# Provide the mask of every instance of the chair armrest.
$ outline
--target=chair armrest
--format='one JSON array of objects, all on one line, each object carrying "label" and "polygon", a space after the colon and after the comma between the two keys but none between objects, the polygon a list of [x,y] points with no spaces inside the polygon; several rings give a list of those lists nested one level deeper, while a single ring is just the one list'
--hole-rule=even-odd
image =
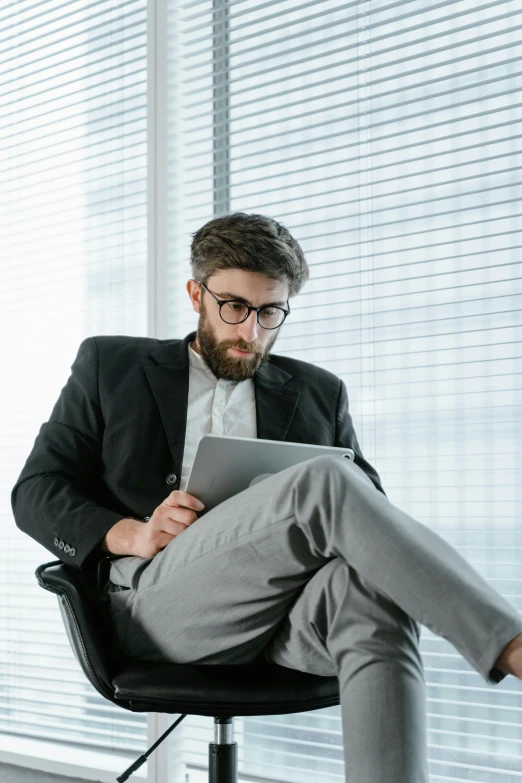
[{"label": "chair armrest", "polygon": [[118,667],[118,655],[114,640],[114,635],[108,609],[96,587],[77,570],[66,566],[61,560],[41,564],[34,573],[41,587],[57,595],[61,614],[70,644],[77,660],[88,679],[100,694],[115,702],[112,678]]}]

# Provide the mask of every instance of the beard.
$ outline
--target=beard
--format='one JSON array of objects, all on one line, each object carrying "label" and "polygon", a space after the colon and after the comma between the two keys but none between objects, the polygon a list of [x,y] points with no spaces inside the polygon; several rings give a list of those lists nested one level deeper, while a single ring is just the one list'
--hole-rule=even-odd
[{"label": "beard", "polygon": [[[277,338],[279,330],[275,328],[273,336],[263,349],[236,341],[229,340],[218,342],[213,330],[208,321],[207,314],[203,301],[201,300],[199,321],[197,331],[197,339],[202,357],[213,373],[219,379],[238,381],[243,381],[252,377],[262,365],[269,361],[269,353]],[[228,349],[234,347],[243,350],[254,351],[253,355],[242,357],[236,354],[232,355]]]}]

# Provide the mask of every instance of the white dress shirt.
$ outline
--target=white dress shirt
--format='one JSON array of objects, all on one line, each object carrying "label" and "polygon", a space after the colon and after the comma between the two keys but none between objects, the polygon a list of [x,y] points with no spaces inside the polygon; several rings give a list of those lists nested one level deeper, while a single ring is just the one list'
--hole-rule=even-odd
[{"label": "white dress shirt", "polygon": [[189,390],[186,431],[180,485],[180,490],[185,491],[199,442],[202,436],[208,434],[219,434],[253,438],[257,438],[256,411],[254,385],[251,378],[239,382],[222,379],[217,379],[202,357],[188,344],[189,372]]}]

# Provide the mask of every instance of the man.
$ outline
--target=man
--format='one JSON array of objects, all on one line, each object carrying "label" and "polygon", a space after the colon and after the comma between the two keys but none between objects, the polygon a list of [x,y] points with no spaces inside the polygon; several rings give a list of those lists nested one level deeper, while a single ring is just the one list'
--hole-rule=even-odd
[{"label": "man", "polygon": [[[263,655],[274,664],[339,678],[347,782],[369,783],[427,783],[424,673],[418,646],[421,623],[450,641],[490,685],[500,682],[509,672],[522,679],[522,621],[516,611],[445,540],[388,502],[375,469],[365,460],[354,432],[345,385],[337,376],[311,364],[270,353],[294,296],[309,276],[302,249],[285,228],[267,217],[238,213],[210,221],[193,236],[191,260],[193,275],[186,288],[199,319],[198,329],[180,341],[114,336],[92,337],[82,342],[70,376],[48,421],[43,426],[11,495],[16,524],[68,564],[90,574],[109,552],[109,579],[103,580],[120,644],[130,655],[149,660],[204,664],[243,664]],[[199,501],[184,491],[199,439],[208,432],[353,448],[356,463],[330,456],[313,459],[269,477],[198,518]]]}]

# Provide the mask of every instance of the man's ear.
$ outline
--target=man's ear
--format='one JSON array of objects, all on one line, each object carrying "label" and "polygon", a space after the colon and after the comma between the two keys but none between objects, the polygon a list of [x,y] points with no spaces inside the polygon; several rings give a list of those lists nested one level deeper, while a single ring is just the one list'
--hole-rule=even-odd
[{"label": "man's ear", "polygon": [[194,280],[190,279],[187,282],[186,288],[188,292],[194,309],[196,313],[200,313],[200,303],[201,287]]}]

